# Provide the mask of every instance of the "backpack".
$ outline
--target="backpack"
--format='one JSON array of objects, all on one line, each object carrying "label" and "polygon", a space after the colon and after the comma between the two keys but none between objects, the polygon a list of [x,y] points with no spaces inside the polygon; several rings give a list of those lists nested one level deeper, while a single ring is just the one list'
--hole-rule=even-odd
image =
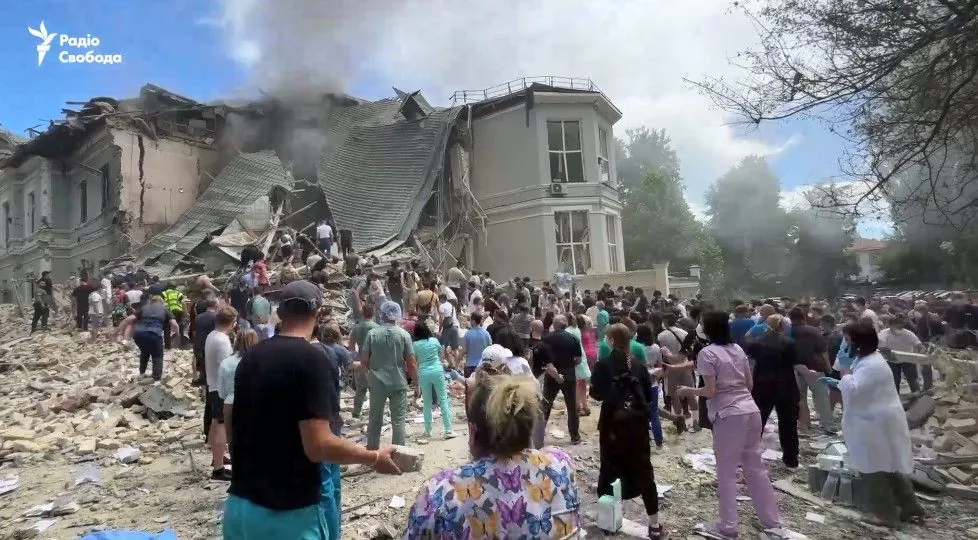
[{"label": "backpack", "polygon": [[648,423],[649,405],[645,395],[645,386],[642,381],[632,370],[633,362],[631,355],[627,356],[627,371],[615,374],[612,378],[611,385],[613,389],[611,393],[610,405],[612,406],[611,413],[608,417],[613,424],[622,424],[622,429],[630,429],[635,422]]}]

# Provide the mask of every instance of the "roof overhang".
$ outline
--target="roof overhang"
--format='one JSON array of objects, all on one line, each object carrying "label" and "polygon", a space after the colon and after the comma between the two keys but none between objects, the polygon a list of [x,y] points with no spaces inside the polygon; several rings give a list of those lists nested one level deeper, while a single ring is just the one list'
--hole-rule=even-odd
[{"label": "roof overhang", "polygon": [[533,96],[534,102],[540,104],[544,103],[553,104],[591,104],[613,124],[620,120],[623,116],[621,111],[602,93],[598,92],[568,91],[557,92],[537,91],[533,91]]}]

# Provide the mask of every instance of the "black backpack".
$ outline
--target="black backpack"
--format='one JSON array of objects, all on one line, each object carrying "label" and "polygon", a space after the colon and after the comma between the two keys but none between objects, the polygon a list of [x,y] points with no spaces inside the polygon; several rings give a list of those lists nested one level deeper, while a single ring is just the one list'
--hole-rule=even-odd
[{"label": "black backpack", "polygon": [[632,371],[633,361],[630,354],[627,361],[627,371],[619,373],[612,377],[612,390],[611,397],[612,413],[609,417],[611,422],[629,424],[638,420],[644,422],[648,422],[649,404],[645,394],[644,382]]}]

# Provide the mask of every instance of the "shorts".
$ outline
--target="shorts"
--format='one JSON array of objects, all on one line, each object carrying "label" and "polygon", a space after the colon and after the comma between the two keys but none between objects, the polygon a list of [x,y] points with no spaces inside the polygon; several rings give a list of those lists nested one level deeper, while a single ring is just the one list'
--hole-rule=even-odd
[{"label": "shorts", "polygon": [[222,424],[224,423],[223,410],[224,403],[217,391],[208,391],[205,405],[209,412],[212,421]]},{"label": "shorts", "polygon": [[449,347],[457,350],[460,346],[460,341],[458,329],[456,326],[452,325],[453,326],[444,327],[440,336],[440,342],[443,347]]},{"label": "shorts", "polygon": [[663,379],[665,383],[665,395],[672,396],[676,388],[680,386],[695,387],[695,381],[692,373],[688,371],[683,371],[677,374],[669,374]]},{"label": "shorts", "polygon": [[102,326],[104,321],[104,316],[101,314],[90,313],[87,315],[88,324],[89,328],[97,328]]},{"label": "shorts", "polygon": [[292,256],[293,254],[293,247],[291,246],[281,246],[280,251],[281,256],[284,258],[288,258]]}]

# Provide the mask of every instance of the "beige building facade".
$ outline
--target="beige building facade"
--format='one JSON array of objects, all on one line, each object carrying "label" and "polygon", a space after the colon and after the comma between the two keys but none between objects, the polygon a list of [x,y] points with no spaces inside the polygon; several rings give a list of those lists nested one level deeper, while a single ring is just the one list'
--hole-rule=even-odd
[{"label": "beige building facade", "polygon": [[[616,180],[613,127],[622,114],[591,82],[574,79],[544,78],[542,83],[522,80],[482,92],[487,97],[470,104],[471,136],[471,188],[485,215],[484,235],[474,238],[472,267],[504,280],[518,275],[544,281],[560,270],[578,275],[624,272],[624,256],[621,238],[621,202]],[[467,91],[463,97],[469,102],[482,96]]]}]

